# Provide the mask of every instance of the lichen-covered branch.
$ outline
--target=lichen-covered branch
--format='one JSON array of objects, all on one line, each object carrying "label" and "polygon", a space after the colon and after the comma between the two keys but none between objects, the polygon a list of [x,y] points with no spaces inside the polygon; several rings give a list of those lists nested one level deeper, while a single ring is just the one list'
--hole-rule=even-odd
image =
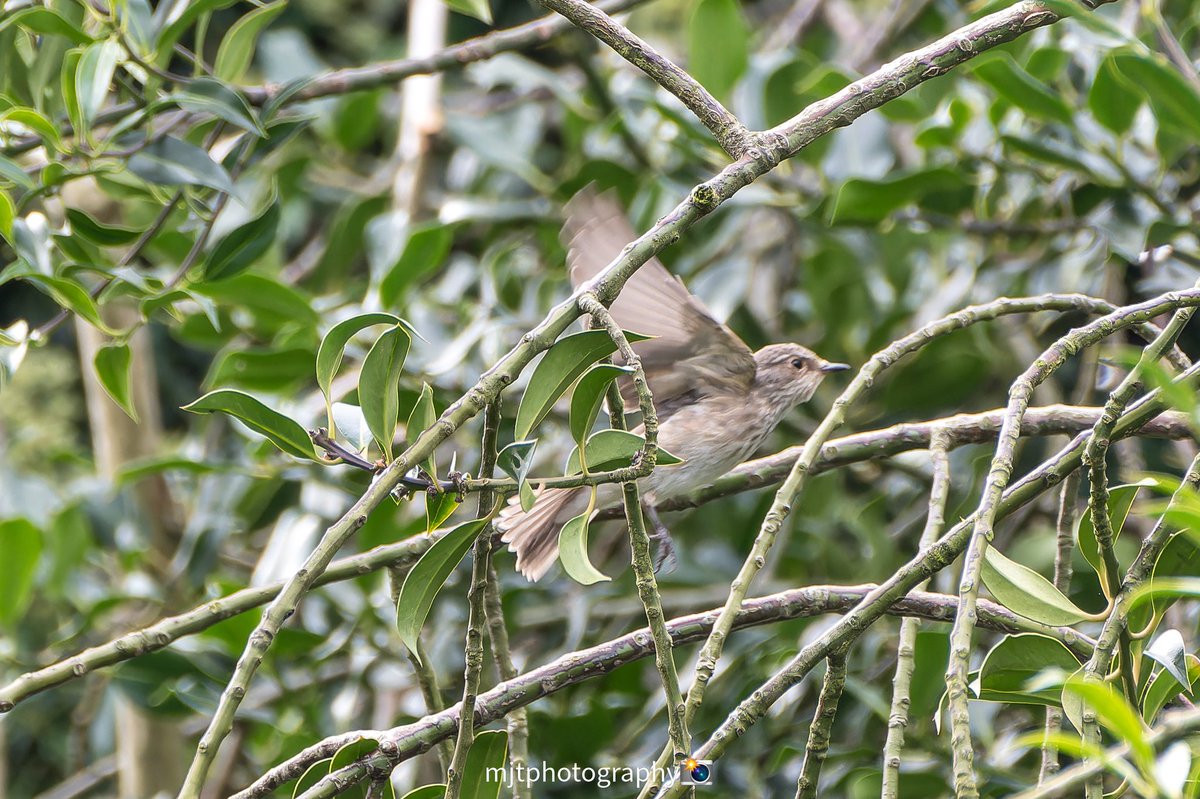
[{"label": "lichen-covered branch", "polygon": [[797,786],[796,799],[816,799],[821,768],[828,752],[833,721],[836,716],[838,704],[846,682],[846,663],[847,653],[845,649],[834,650],[826,659],[827,668],[810,728]]}]

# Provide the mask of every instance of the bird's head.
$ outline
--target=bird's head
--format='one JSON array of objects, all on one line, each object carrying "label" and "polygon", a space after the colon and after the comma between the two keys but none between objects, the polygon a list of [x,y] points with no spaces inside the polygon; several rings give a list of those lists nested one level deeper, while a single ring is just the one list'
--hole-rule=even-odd
[{"label": "bird's head", "polygon": [[850,365],[829,362],[799,344],[786,343],[768,345],[755,352],[756,367],[755,388],[766,395],[773,406],[786,410],[809,399],[828,373],[848,370]]}]

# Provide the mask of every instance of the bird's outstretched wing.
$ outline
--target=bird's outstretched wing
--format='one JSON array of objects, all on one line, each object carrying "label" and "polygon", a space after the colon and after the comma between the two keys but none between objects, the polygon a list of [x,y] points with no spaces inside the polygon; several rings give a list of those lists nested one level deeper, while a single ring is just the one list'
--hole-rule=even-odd
[{"label": "bird's outstretched wing", "polygon": [[[636,270],[610,308],[615,321],[624,329],[656,337],[633,345],[642,360],[660,420],[668,418],[676,409],[702,395],[747,391],[755,376],[754,354],[738,336],[714,318],[710,311],[655,258]],[[573,286],[577,287],[590,280],[621,254],[623,247],[637,237],[611,192],[599,194],[589,185],[567,202],[561,238],[568,251],[568,265]],[[621,387],[627,406],[636,407],[637,399],[631,383]]]}]

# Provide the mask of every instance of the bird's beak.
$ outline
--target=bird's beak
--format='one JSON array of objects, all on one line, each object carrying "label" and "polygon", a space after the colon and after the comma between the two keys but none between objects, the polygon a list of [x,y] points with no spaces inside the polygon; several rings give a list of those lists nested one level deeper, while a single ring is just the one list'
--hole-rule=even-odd
[{"label": "bird's beak", "polygon": [[851,366],[849,364],[841,363],[834,363],[826,362],[820,367],[820,371],[827,373],[845,371],[850,370]]}]

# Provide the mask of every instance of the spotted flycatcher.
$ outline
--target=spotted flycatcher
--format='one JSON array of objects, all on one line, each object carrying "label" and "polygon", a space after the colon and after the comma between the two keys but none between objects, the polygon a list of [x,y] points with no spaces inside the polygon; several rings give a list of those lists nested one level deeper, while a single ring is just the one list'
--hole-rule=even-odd
[{"label": "spotted flycatcher", "polygon": [[[828,362],[798,344],[772,344],[753,352],[654,258],[634,273],[610,308],[614,320],[624,328],[655,337],[633,345],[642,362],[660,423],[658,445],[683,460],[682,464],[659,468],[638,482],[643,503],[656,531],[661,557],[671,553],[670,537],[654,509],[659,502],[704,487],[753,454],[794,405],[808,401],[827,373],[848,369],[848,365]],[[590,488],[543,489],[528,512],[522,510],[519,498],[513,497],[497,518],[497,527],[515,555],[518,570],[532,581],[541,578],[557,558],[559,531],[566,522],[587,509]],[[576,288],[600,273],[636,235],[613,198],[586,188],[567,203],[562,238],[567,249],[571,281]],[[627,408],[637,408],[637,397],[631,383],[621,386]],[[616,496],[616,486],[602,486],[599,508]]]}]

